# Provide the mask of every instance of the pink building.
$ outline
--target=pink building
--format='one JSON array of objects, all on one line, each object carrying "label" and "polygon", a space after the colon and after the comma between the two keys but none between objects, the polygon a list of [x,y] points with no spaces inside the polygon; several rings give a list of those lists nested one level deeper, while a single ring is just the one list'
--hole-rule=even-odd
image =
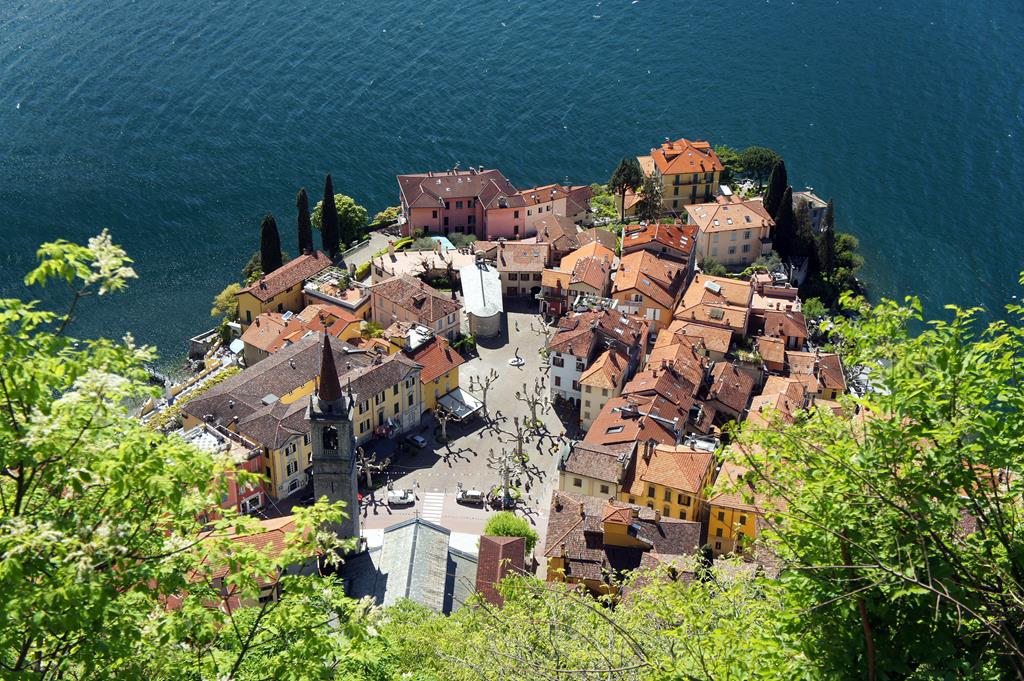
[{"label": "pink building", "polygon": [[402,210],[401,233],[406,236],[422,231],[447,235],[454,232],[472,234],[483,240],[494,240],[500,237],[514,240],[534,236],[536,232],[535,224],[542,216],[560,215],[584,222],[589,212],[590,188],[585,186],[550,185],[519,191],[498,169],[471,168],[467,170],[453,170],[402,175],[398,177]]}]

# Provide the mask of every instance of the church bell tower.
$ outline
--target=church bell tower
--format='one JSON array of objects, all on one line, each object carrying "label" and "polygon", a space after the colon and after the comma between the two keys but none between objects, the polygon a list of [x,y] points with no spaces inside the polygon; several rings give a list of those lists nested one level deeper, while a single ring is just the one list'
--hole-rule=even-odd
[{"label": "church bell tower", "polygon": [[325,496],[329,502],[344,501],[347,517],[341,523],[328,527],[341,538],[359,537],[359,515],[358,492],[350,412],[351,406],[342,391],[331,348],[329,335],[324,334],[320,369],[315,391],[311,396],[306,415],[310,425],[312,475],[314,495],[317,500]]}]

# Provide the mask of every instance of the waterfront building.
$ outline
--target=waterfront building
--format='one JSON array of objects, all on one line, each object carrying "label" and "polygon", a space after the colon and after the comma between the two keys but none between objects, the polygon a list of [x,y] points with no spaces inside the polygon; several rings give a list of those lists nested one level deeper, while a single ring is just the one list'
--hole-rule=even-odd
[{"label": "waterfront building", "polygon": [[331,265],[330,257],[318,251],[311,254],[304,254],[286,263],[273,272],[260,278],[237,293],[239,318],[243,329],[247,328],[263,312],[298,312],[304,308],[303,287],[304,283]]},{"label": "waterfront building", "polygon": [[734,195],[718,197],[718,201],[685,206],[689,222],[697,227],[695,256],[698,261],[709,257],[731,269],[742,269],[772,251],[772,232],[775,223],[765,209],[760,198],[744,200]]},{"label": "waterfront building", "polygon": [[[693,141],[682,138],[672,142],[667,137],[660,147],[651,150],[650,154],[637,157],[645,176],[653,176],[660,182],[662,189],[662,213],[678,216],[686,206],[695,203],[711,201],[718,192],[724,167],[708,141]],[[627,208],[635,212],[636,198],[634,193],[631,206],[627,197]]]},{"label": "waterfront building", "polygon": [[345,310],[335,305],[320,303],[307,306],[298,313],[287,312],[283,313],[269,312],[261,313],[242,334],[243,356],[246,366],[251,366],[275,352],[310,334],[324,333],[340,340],[351,341],[360,336],[361,320]]}]

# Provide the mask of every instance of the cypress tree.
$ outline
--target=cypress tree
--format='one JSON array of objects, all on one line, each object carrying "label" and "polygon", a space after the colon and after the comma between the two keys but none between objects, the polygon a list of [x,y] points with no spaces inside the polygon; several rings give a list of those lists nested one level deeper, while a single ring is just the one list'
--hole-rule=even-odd
[{"label": "cypress tree", "polygon": [[321,208],[321,233],[323,248],[332,258],[337,254],[339,246],[339,229],[337,209],[334,196],[333,182],[330,173],[325,178],[324,195]]},{"label": "cypress tree", "polygon": [[270,273],[282,266],[282,257],[279,234],[274,217],[269,213],[262,218],[260,229],[260,247],[261,269],[265,275]]},{"label": "cypress tree", "polygon": [[638,160],[634,157],[628,157],[621,160],[609,181],[609,188],[620,195],[620,222],[624,222],[624,200],[627,191],[631,190],[636,191],[644,184],[644,175]]},{"label": "cypress tree", "polygon": [[823,218],[820,254],[821,252],[820,260],[823,270],[827,275],[831,276],[835,269],[835,262],[836,250],[834,224],[834,210],[833,201],[830,199],[827,204],[826,210]]},{"label": "cypress tree", "polygon": [[314,249],[311,220],[310,215],[308,198],[306,190],[303,186],[299,191],[296,198],[298,246],[300,254],[307,253],[312,253]]},{"label": "cypress tree", "polygon": [[782,255],[791,255],[795,239],[795,230],[792,193],[792,188],[787,186],[774,216],[775,226],[775,247]]},{"label": "cypress tree", "polygon": [[766,193],[763,202],[763,204],[769,215],[774,215],[778,209],[785,189],[788,185],[787,171],[783,160],[779,159],[773,166],[769,178]]}]

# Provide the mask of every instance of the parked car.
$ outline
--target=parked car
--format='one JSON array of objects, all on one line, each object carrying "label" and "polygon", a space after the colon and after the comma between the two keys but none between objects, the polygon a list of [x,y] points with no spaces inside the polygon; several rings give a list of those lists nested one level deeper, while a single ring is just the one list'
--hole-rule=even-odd
[{"label": "parked car", "polygon": [[474,489],[460,489],[456,492],[456,500],[458,503],[478,505],[482,505],[484,503],[486,495],[483,491]]},{"label": "parked car", "polygon": [[405,441],[409,444],[419,449],[423,448],[428,444],[425,438],[419,435],[410,435],[405,438]]},{"label": "parked car", "polygon": [[410,505],[415,503],[415,495],[413,490],[409,489],[403,490],[388,490],[387,495],[387,501],[388,505]]}]

